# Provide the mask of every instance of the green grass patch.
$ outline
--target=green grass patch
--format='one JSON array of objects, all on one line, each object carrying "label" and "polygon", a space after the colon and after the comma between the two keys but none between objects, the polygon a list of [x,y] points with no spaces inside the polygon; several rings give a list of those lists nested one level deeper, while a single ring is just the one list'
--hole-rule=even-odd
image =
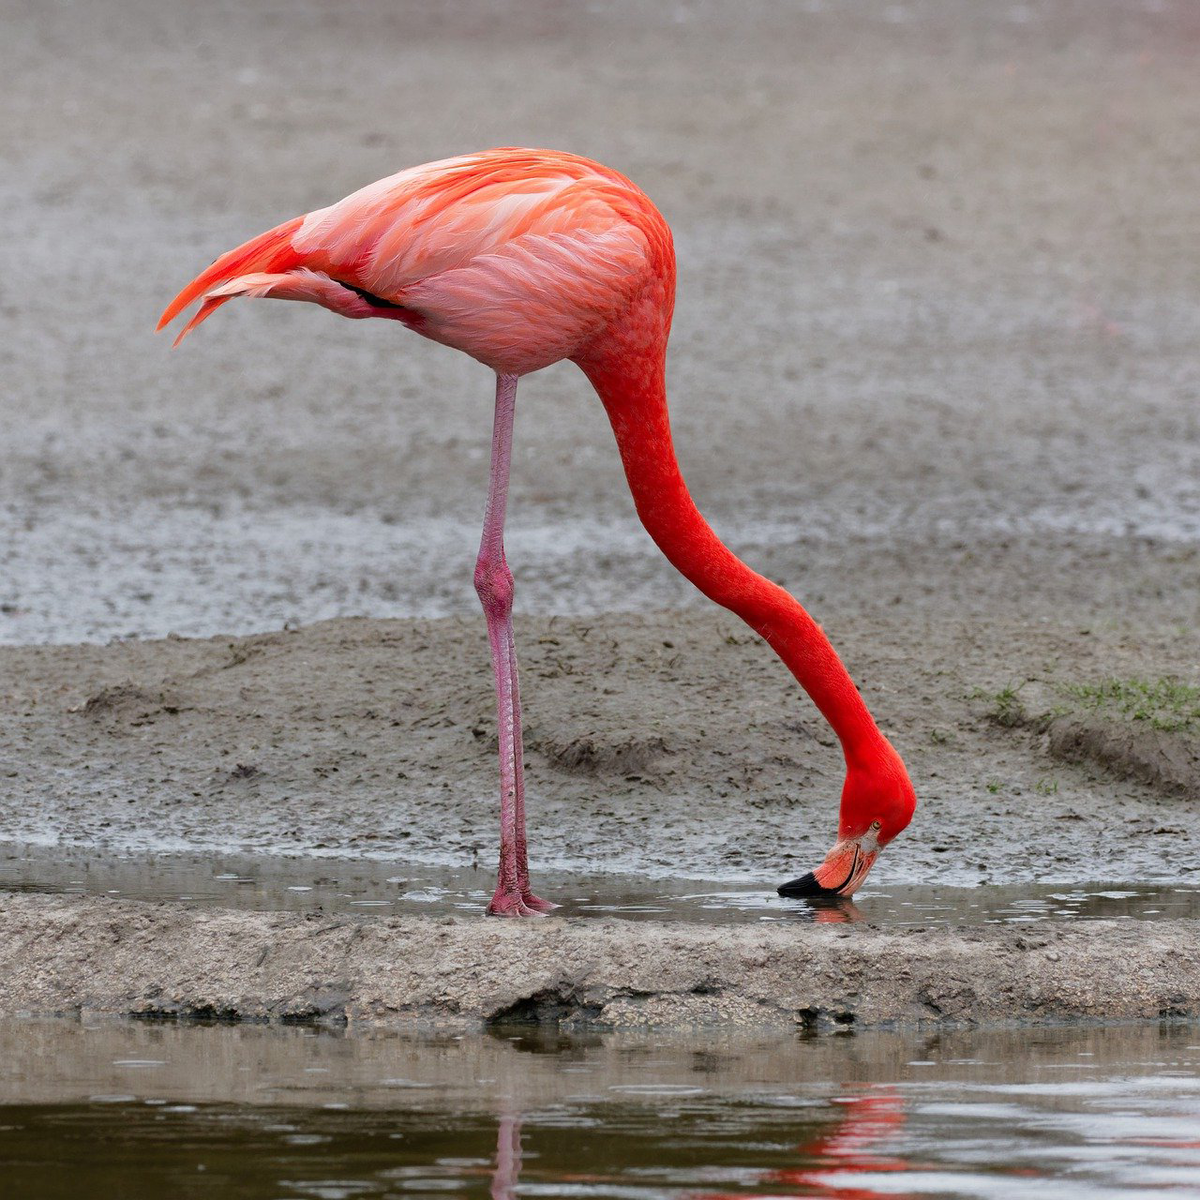
[{"label": "green grass patch", "polygon": [[1153,728],[1170,732],[1200,729],[1200,689],[1165,677],[1155,680],[1109,678],[1094,684],[1066,685],[1061,690],[1083,708],[1103,714],[1120,716],[1128,720],[1145,722]]},{"label": "green grass patch", "polygon": [[1005,727],[1012,727],[1022,724],[1025,719],[1025,711],[1018,695],[1020,687],[1025,685],[1021,684],[1015,686],[1011,685],[987,696],[993,706],[993,719],[999,724]]}]

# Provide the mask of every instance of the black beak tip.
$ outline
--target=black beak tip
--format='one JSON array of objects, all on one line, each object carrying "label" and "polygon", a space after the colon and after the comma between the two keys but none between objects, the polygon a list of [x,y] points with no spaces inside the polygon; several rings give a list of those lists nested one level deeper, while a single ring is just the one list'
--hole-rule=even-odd
[{"label": "black beak tip", "polygon": [[814,873],[810,872],[798,878],[778,886],[777,891],[780,896],[792,898],[833,898],[839,894],[834,890],[823,887],[817,880]]}]

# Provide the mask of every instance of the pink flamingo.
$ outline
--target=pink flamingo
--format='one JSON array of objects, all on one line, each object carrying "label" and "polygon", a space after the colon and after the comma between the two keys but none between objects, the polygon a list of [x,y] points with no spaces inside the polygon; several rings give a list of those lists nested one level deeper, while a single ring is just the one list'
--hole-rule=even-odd
[{"label": "pink flamingo", "polygon": [[665,389],[665,354],[674,305],[675,265],[670,227],[645,194],[621,174],[588,159],[554,151],[502,148],[422,165],[378,181],[323,209],[295,218],[224,254],[180,292],[161,316],[160,330],[198,297],[202,303],[175,343],[236,295],[311,301],[349,318],[386,318],[470,355],[497,373],[490,481],[474,581],[485,613],[498,703],[501,792],[501,838],[498,883],[488,911],[499,915],[534,915],[555,907],[531,891],[527,861],[520,705],[512,623],[513,579],[505,558],[503,538],[516,388],[520,377],[566,358],[581,366],[606,408],[640,520],[671,563],[710,599],[736,613],[773,647],[838,734],[846,761],[837,842],[818,869],[779,888],[783,895],[851,895],[860,885],[881,851],[911,820],[916,797],[901,758],[881,733],[847,671],[817,623],[790,594],[748,568],[720,541],[692,502],[673,451]]}]

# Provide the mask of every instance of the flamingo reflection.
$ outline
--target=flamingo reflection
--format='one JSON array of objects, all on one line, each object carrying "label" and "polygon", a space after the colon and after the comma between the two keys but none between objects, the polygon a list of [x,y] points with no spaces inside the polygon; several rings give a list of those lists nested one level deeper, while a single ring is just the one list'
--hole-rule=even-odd
[{"label": "flamingo reflection", "polygon": [[[905,1121],[902,1098],[890,1090],[835,1100],[841,1111],[834,1129],[796,1147],[803,1166],[763,1172],[756,1183],[763,1191],[695,1194],[694,1200],[733,1200],[745,1198],[778,1196],[782,1190],[837,1200],[895,1200],[895,1191],[881,1192],[856,1184],[855,1175],[909,1170],[909,1164],[902,1158],[876,1154],[873,1149],[896,1133]],[[508,1113],[499,1116],[496,1152],[490,1187],[491,1200],[516,1200],[522,1162],[521,1141],[522,1116]],[[572,1176],[575,1182],[594,1178],[586,1174]]]},{"label": "flamingo reflection", "polygon": [[763,1172],[757,1185],[768,1190],[731,1193],[708,1193],[695,1200],[732,1200],[736,1198],[771,1197],[793,1192],[807,1196],[827,1197],[831,1200],[896,1200],[897,1194],[893,1189],[883,1192],[857,1184],[856,1175],[909,1170],[909,1163],[900,1157],[875,1155],[873,1147],[893,1136],[905,1122],[903,1103],[899,1095],[889,1091],[835,1100],[844,1110],[833,1130],[798,1146],[796,1152],[804,1160],[805,1166]]},{"label": "flamingo reflection", "polygon": [[888,1091],[836,1100],[845,1109],[840,1123],[830,1132],[798,1147],[798,1152],[810,1165],[796,1169],[776,1170],[765,1175],[762,1182],[804,1190],[803,1194],[849,1200],[874,1200],[886,1196],[895,1198],[895,1191],[879,1192],[872,1188],[857,1185],[855,1175],[909,1170],[909,1164],[903,1158],[877,1155],[873,1150],[894,1135],[905,1122],[902,1098],[895,1093]]}]

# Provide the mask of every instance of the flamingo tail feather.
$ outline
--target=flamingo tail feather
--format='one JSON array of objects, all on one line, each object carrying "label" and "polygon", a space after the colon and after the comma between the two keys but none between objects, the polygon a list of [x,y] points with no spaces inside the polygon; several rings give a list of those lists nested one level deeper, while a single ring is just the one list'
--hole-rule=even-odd
[{"label": "flamingo tail feather", "polygon": [[[160,331],[196,299],[241,276],[250,274],[285,272],[302,263],[302,255],[293,248],[292,236],[305,218],[296,217],[254,238],[224,254],[180,291],[161,316],[157,327]],[[231,296],[225,295],[205,302],[179,338],[187,333]]]}]

